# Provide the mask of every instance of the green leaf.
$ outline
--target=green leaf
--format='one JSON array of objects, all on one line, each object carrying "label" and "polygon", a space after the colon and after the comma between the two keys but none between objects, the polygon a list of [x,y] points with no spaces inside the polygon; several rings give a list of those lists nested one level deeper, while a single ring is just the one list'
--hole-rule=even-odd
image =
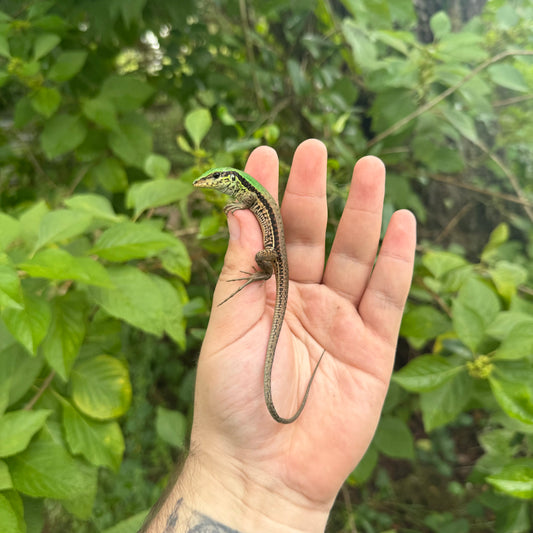
[{"label": "green leaf", "polygon": [[489,273],[500,295],[508,302],[516,295],[518,287],[527,281],[528,275],[527,269],[522,266],[503,260],[497,262],[494,267],[489,268]]},{"label": "green leaf", "polygon": [[414,392],[425,392],[433,390],[441,386],[453,378],[464,369],[464,367],[455,365],[446,358],[438,355],[422,355],[411,360],[408,364],[393,375],[393,381],[397,383],[407,390]]},{"label": "green leaf", "polygon": [[34,47],[33,59],[36,61],[48,54],[52,50],[61,42],[61,38],[55,34],[45,33],[47,34],[42,34],[37,37],[34,43]]},{"label": "green leaf", "polygon": [[471,380],[466,373],[461,373],[456,375],[453,379],[446,382],[437,389],[421,393],[420,402],[424,427],[427,432],[447,424],[452,421],[458,416],[469,401],[472,387]]},{"label": "green leaf", "polygon": [[63,426],[68,445],[73,454],[81,454],[92,464],[96,466],[104,466],[117,471],[121,463],[125,447],[124,441],[120,427],[117,422],[96,422],[83,416],[69,402],[63,402]]},{"label": "green leaf", "polygon": [[101,195],[87,193],[74,195],[64,201],[64,204],[72,210],[86,213],[97,219],[101,219],[112,222],[117,222],[121,220],[121,217],[116,214],[109,200],[105,197]]},{"label": "green leaf", "polygon": [[385,415],[380,420],[373,442],[379,451],[390,457],[413,460],[415,456],[414,453],[414,441],[412,433],[406,423],[399,418]]},{"label": "green leaf", "polygon": [[176,239],[176,243],[173,247],[165,249],[158,253],[162,263],[162,267],[171,274],[178,276],[187,283],[190,281],[191,271],[191,260],[186,246],[178,239]]},{"label": "green leaf", "polygon": [[366,70],[372,71],[376,69],[378,63],[377,58],[377,50],[373,42],[369,39],[368,32],[357,24],[354,19],[345,18],[342,23],[342,33],[352,51],[353,58],[357,67]]},{"label": "green leaf", "polygon": [[[0,351],[0,393],[3,391],[7,392],[8,401],[7,406],[13,405],[23,397],[33,385],[43,366],[43,361],[41,357],[31,357],[22,345],[15,343]],[[4,334],[4,331],[0,331],[0,334]]]},{"label": "green leaf", "polygon": [[33,435],[42,428],[46,420],[52,411],[48,410],[34,410],[30,411],[24,410],[20,410],[7,413],[0,417],[0,435],[2,435],[0,442],[0,457],[6,457],[14,455],[21,452],[26,449]]},{"label": "green leaf", "polygon": [[50,320],[50,308],[47,301],[28,292],[24,292],[24,308],[20,309],[8,308],[3,311],[2,317],[7,328],[14,337],[32,354],[36,354],[37,349],[46,334]]},{"label": "green leaf", "polygon": [[521,72],[511,65],[507,63],[497,64],[490,66],[487,70],[491,79],[494,83],[503,87],[509,89],[519,92],[523,92],[526,93],[531,91]]},{"label": "green leaf", "polygon": [[97,98],[89,100],[84,100],[82,103],[82,110],[84,115],[90,120],[96,124],[106,129],[115,131],[119,131],[119,122],[118,122],[116,110],[112,102],[109,101],[102,98]]},{"label": "green leaf", "polygon": [[61,101],[61,93],[56,89],[43,86],[37,89],[30,97],[31,104],[35,111],[47,118],[51,117],[55,113],[59,106]]},{"label": "green leaf", "polygon": [[430,20],[430,27],[435,38],[438,40],[451,32],[451,21],[448,15],[443,11],[439,11],[432,16]]},{"label": "green leaf", "polygon": [[20,222],[14,218],[4,213],[0,213],[0,251],[4,250],[19,236],[20,230]]},{"label": "green leaf", "polygon": [[163,180],[149,181],[137,183],[131,186],[128,192],[126,201],[127,207],[131,207],[135,208],[135,215],[136,217],[146,209],[167,205],[187,197],[193,189],[191,184],[179,180],[169,179]]},{"label": "green leaf", "polygon": [[452,312],[452,316],[453,324],[459,338],[472,352],[476,351],[484,336],[488,326],[500,311],[501,305],[495,292],[484,282],[476,278],[470,278],[462,286],[457,297],[453,303]]},{"label": "green leaf", "polygon": [[85,495],[87,490],[88,474],[82,463],[72,458],[70,454],[61,446],[51,441],[40,440],[33,443],[23,452],[9,459],[8,463],[15,488],[24,494],[34,498],[50,498],[62,500],[68,500]]},{"label": "green leaf", "polygon": [[508,241],[510,233],[509,226],[505,223],[500,223],[491,233],[488,242],[483,249],[481,256],[482,261],[486,262],[490,261],[493,254],[497,251],[500,246]]},{"label": "green leaf", "polygon": [[520,458],[515,460],[511,463],[503,467],[500,472],[487,476],[486,481],[499,491],[516,498],[529,500],[533,499],[533,461],[529,458]]},{"label": "green leaf", "polygon": [[516,377],[519,379],[511,379],[502,372],[498,366],[492,373],[488,380],[495,399],[507,415],[529,425],[533,424],[533,390],[531,385],[533,377],[533,372],[522,372]]},{"label": "green leaf", "polygon": [[115,289],[95,288],[90,288],[90,294],[94,301],[104,309],[110,315],[123,320],[144,331],[159,336],[163,334],[164,330],[163,304],[158,288],[150,276],[133,267],[124,266],[107,269]]},{"label": "green leaf", "polygon": [[19,269],[25,271],[29,276],[37,278],[43,278],[55,280],[72,280],[91,285],[107,287],[113,286],[104,267],[92,258],[84,257],[74,257],[64,250],[56,248],[50,248],[38,252],[30,259],[17,265]]},{"label": "green leaf", "polygon": [[126,172],[121,162],[114,158],[106,158],[92,167],[87,174],[87,178],[95,181],[101,185],[106,190],[110,192],[122,192],[127,188],[128,182]]},{"label": "green leaf", "polygon": [[179,294],[171,283],[158,276],[152,275],[151,279],[158,288],[160,296],[162,314],[160,317],[164,331],[184,350],[186,343],[185,324],[183,317],[183,303]]},{"label": "green leaf", "polygon": [[107,420],[119,417],[126,413],[130,406],[132,391],[127,368],[122,362],[115,358],[107,355],[101,355],[84,359],[76,364],[72,372],[71,384],[72,392],[72,399],[81,412],[96,420]]},{"label": "green leaf", "polygon": [[113,103],[116,109],[120,112],[127,112],[134,111],[141,107],[146,101],[153,94],[154,90],[150,86],[140,79],[130,76],[126,76],[112,75],[103,82],[100,92],[100,98],[106,99]]},{"label": "green leaf", "polygon": [[114,154],[127,164],[143,169],[145,161],[152,151],[152,134],[150,130],[135,122],[126,122],[121,124],[118,130],[112,131],[109,137],[109,145]]},{"label": "green leaf", "polygon": [[144,170],[148,176],[154,179],[158,180],[162,180],[167,178],[170,171],[171,165],[169,159],[163,156],[156,154],[150,154],[147,158],[144,164]]},{"label": "green leaf", "polygon": [[46,245],[71,239],[85,232],[92,222],[92,216],[85,213],[66,209],[58,209],[45,214],[42,218],[40,225],[38,239],[34,251],[36,251]]},{"label": "green leaf", "polygon": [[74,361],[78,354],[86,332],[86,305],[85,298],[80,293],[73,292],[57,297],[51,302],[52,314],[50,326],[41,346],[42,354],[53,369],[66,381],[70,373]]},{"label": "green leaf", "polygon": [[9,265],[0,265],[0,311],[9,307],[17,309],[23,309],[23,297],[19,277],[17,271]]},{"label": "green leaf", "polygon": [[481,61],[487,58],[487,52],[483,47],[483,36],[473,33],[469,33],[465,31],[460,33],[451,33],[443,36],[440,41],[436,46],[436,56],[446,63],[463,62],[467,62],[471,61],[476,62]]},{"label": "green leaf", "polygon": [[50,160],[73,150],[79,146],[84,141],[87,134],[87,129],[84,123],[80,117],[74,115],[60,114],[47,121],[40,137],[41,146],[47,157]]},{"label": "green leaf", "polygon": [[487,330],[487,334],[499,340],[502,340],[508,336],[510,330],[516,326],[523,325],[527,327],[533,332],[533,316],[524,312],[514,311],[501,311],[496,317]]},{"label": "green leaf", "polygon": [[150,257],[165,249],[175,247],[178,240],[170,234],[161,231],[149,223],[136,223],[128,221],[113,226],[106,230],[99,238],[90,252],[110,261],[122,262],[142,258]]},{"label": "green leaf", "polygon": [[0,522],[2,530],[7,533],[26,533],[23,510],[18,510],[14,508],[8,498],[2,493],[0,493]]},{"label": "green leaf", "polygon": [[529,357],[533,355],[533,324],[525,322],[516,324],[508,331],[506,336],[494,355],[495,358],[500,359],[520,359]]},{"label": "green leaf", "polygon": [[10,52],[9,43],[7,39],[4,35],[0,35],[0,56],[7,58],[10,58],[11,56]]},{"label": "green leaf", "polygon": [[180,411],[169,410],[159,406],[156,412],[156,431],[159,437],[170,445],[180,448],[184,448],[188,426],[186,417]]},{"label": "green leaf", "polygon": [[473,118],[471,117],[463,111],[457,110],[448,105],[444,105],[439,108],[446,119],[457,131],[467,139],[474,143],[478,143],[479,139]]},{"label": "green leaf", "polygon": [[212,120],[210,112],[204,108],[199,108],[188,113],[185,118],[185,128],[193,143],[197,150],[200,146],[202,141],[210,129],[212,124]]},{"label": "green leaf", "polygon": [[44,215],[50,211],[45,202],[41,200],[33,205],[25,211],[23,213],[19,218],[20,226],[20,237],[26,245],[33,247],[38,237],[40,224]]},{"label": "green leaf", "polygon": [[403,315],[400,335],[407,337],[411,337],[419,339],[433,339],[439,335],[451,329],[451,320],[443,313],[431,306],[422,305],[412,308]]},{"label": "green leaf", "polygon": [[11,477],[7,465],[4,461],[0,460],[0,492],[13,488]]},{"label": "green leaf", "polygon": [[84,50],[69,50],[61,53],[48,72],[47,78],[56,82],[63,82],[68,80],[75,76],[83,67],[87,58],[88,53]]}]

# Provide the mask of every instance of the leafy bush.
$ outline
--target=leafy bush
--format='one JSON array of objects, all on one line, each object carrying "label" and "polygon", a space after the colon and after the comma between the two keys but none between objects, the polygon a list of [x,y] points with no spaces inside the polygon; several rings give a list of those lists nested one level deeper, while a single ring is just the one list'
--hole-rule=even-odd
[{"label": "leafy bush", "polygon": [[[305,137],[318,136],[329,146],[330,241],[341,211],[355,157],[368,152],[384,158],[389,170],[384,223],[395,208],[409,207],[420,221],[421,246],[411,297],[402,327],[398,366],[375,440],[342,494],[330,527],[340,529],[356,524],[363,532],[408,527],[421,531],[526,531],[531,530],[533,393],[532,264],[533,211],[531,126],[533,71],[530,2],[490,0],[479,15],[463,21],[442,11],[429,14],[430,43],[419,40],[421,22],[410,1],[359,0],[295,2],[151,2],[44,1],[3,1],[0,16],[0,373],[0,523],[13,532],[52,530],[101,531],[127,518],[112,531],[134,531],[155,499],[186,439],[192,404],[195,359],[207,320],[211,290],[226,247],[220,197],[191,195],[191,180],[214,164],[242,166],[250,149],[264,142],[278,149],[283,175],[295,147]],[[355,511],[347,504],[352,497],[359,501]]]}]

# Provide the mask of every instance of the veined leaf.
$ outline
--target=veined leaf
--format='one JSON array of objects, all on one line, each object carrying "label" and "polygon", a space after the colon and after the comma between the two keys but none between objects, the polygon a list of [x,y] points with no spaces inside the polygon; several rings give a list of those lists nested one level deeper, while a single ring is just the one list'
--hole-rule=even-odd
[{"label": "veined leaf", "polygon": [[23,452],[10,458],[8,462],[15,488],[24,494],[36,498],[50,498],[62,500],[72,499],[86,494],[88,481],[87,472],[82,463],[76,460],[61,446],[51,441],[38,440],[34,442]]},{"label": "veined leaf", "polygon": [[135,111],[153,94],[154,90],[145,82],[137,78],[130,76],[126,76],[112,75],[103,82],[100,92],[100,97],[108,100],[112,102],[118,111],[123,112]]},{"label": "veined leaf", "polygon": [[135,223],[127,221],[122,223],[116,224],[105,231],[96,242],[94,247],[90,252],[110,261],[122,262],[142,258],[150,257],[162,250],[176,246],[177,239],[169,234],[159,230],[152,225],[145,223]]},{"label": "veined leaf", "polygon": [[57,82],[63,82],[72,78],[82,69],[87,57],[87,51],[83,50],[68,50],[70,51],[65,51],[60,54],[46,76],[51,80]]},{"label": "veined leaf", "polygon": [[412,433],[406,423],[399,418],[385,415],[380,420],[373,442],[379,451],[390,457],[414,460],[414,441]]},{"label": "veined leaf", "polygon": [[[500,372],[494,371],[489,378],[489,382],[494,396],[497,402],[507,415],[529,425],[533,425],[533,388],[531,384],[531,380],[533,377],[532,371],[528,375],[524,373],[521,375],[520,380],[509,380]],[[529,382],[526,381],[529,377]]]},{"label": "veined leaf", "polygon": [[162,300],[159,288],[154,282],[152,277],[131,266],[124,266],[107,269],[114,287],[113,289],[94,287],[90,288],[89,293],[95,303],[99,305],[110,315],[123,320],[140,329],[157,336],[161,336],[164,331],[166,306]]},{"label": "veined leaf", "polygon": [[421,394],[420,401],[422,412],[422,416],[425,430],[429,432],[452,421],[460,414],[470,398],[471,392],[471,380],[466,373],[461,373],[456,375],[454,379],[448,381],[438,388]]},{"label": "veined leaf", "polygon": [[14,455],[23,451],[28,445],[33,435],[39,431],[52,411],[48,410],[35,410],[31,411],[23,410],[19,410],[6,413],[0,417],[0,435],[2,435],[2,439],[0,439],[0,457],[6,457]]},{"label": "veined leaf", "polygon": [[0,492],[8,490],[13,487],[11,477],[7,465],[4,461],[0,460]]},{"label": "veined leaf", "polygon": [[5,308],[11,307],[17,309],[23,309],[23,297],[19,277],[17,272],[11,265],[0,265],[0,311]]},{"label": "veined leaf", "polygon": [[181,449],[185,445],[185,441],[187,430],[187,419],[180,411],[169,410],[158,406],[156,414],[156,429],[158,436],[166,442]]},{"label": "veined leaf", "polygon": [[529,500],[533,499],[533,461],[529,458],[516,459],[511,463],[503,467],[498,473],[490,475],[486,479],[491,485],[499,491],[516,498]]},{"label": "veined leaf", "polygon": [[85,298],[78,292],[71,292],[63,296],[55,298],[51,304],[52,313],[50,326],[41,346],[42,354],[54,370],[66,381],[75,359],[77,356],[86,333],[86,315],[87,311]]},{"label": "veined leaf", "polygon": [[73,454],[81,454],[92,464],[96,466],[105,466],[115,471],[119,469],[125,446],[124,441],[120,427],[117,422],[97,422],[85,417],[69,403],[65,401],[63,405],[63,425],[67,442]]},{"label": "veined leaf", "polygon": [[494,83],[506,88],[519,92],[527,93],[531,90],[528,85],[521,72],[510,64],[506,63],[496,64],[491,66],[487,69],[490,77]]},{"label": "veined leaf", "polygon": [[4,213],[0,213],[0,251],[5,250],[18,236],[20,232],[20,222],[16,219]]},{"label": "veined leaf", "polygon": [[[41,356],[32,357],[22,345],[15,342],[4,349],[0,351],[0,390],[7,394],[7,406],[12,405],[21,399],[33,385],[43,366],[43,360]],[[4,334],[3,330],[0,334]]]},{"label": "veined leaf", "polygon": [[435,355],[422,355],[412,360],[404,367],[394,374],[393,380],[407,390],[414,392],[426,392],[436,389],[452,379],[459,373],[464,370],[464,366],[458,366],[454,365],[447,359],[441,356]]},{"label": "veined leaf", "polygon": [[185,118],[185,128],[193,142],[195,149],[199,148],[203,139],[211,127],[212,123],[210,111],[204,108],[199,108],[188,113]]},{"label": "veined leaf", "polygon": [[130,406],[132,391],[128,371],[124,364],[116,358],[106,355],[99,356],[83,359],[73,369],[71,382],[72,388],[72,399],[80,411],[92,418],[100,420],[107,420],[119,417],[126,413]]},{"label": "veined leaf", "polygon": [[192,185],[178,180],[168,179],[163,180],[159,180],[143,182],[132,185],[128,191],[126,203],[128,207],[135,209],[135,216],[137,216],[145,210],[151,208],[167,205],[187,197],[192,190]]},{"label": "veined leaf", "polygon": [[35,251],[48,244],[73,238],[86,231],[92,221],[92,217],[87,214],[65,209],[59,209],[45,214],[42,218],[39,228],[39,234],[37,242],[35,246]]},{"label": "veined leaf", "polygon": [[74,195],[64,201],[64,204],[71,209],[75,211],[81,211],[94,217],[113,222],[118,222],[122,218],[115,213],[110,202],[106,197],[95,194],[87,193]]},{"label": "veined leaf", "polygon": [[33,59],[38,60],[46,55],[53,49],[61,42],[61,38],[57,34],[45,33],[47,34],[42,34],[37,37],[34,43],[34,50]]},{"label": "veined leaf", "polygon": [[15,509],[14,507],[8,498],[8,494],[17,494],[11,491],[11,493],[0,493],[0,522],[4,531],[11,533],[26,533],[26,525],[24,519],[24,511],[21,502],[20,509]]},{"label": "veined leaf", "polygon": [[8,308],[3,311],[2,318],[7,328],[14,337],[32,354],[36,354],[37,349],[46,334],[50,320],[50,307],[46,300],[37,297],[28,292],[23,291],[24,297],[24,305],[23,309]]},{"label": "veined leaf", "polygon": [[107,287],[112,287],[112,284],[104,267],[96,261],[87,257],[75,257],[64,250],[57,248],[50,248],[38,252],[30,259],[16,266],[25,271],[30,277],[43,278],[55,280],[71,280],[81,282],[86,284]]},{"label": "veined leaf", "polygon": [[87,129],[83,120],[78,116],[63,114],[55,116],[47,122],[40,136],[41,146],[48,159],[52,160],[57,157],[75,149],[83,142],[87,134]]},{"label": "veined leaf", "polygon": [[497,296],[493,290],[486,284],[477,278],[470,278],[461,288],[457,297],[453,303],[452,312],[453,325],[460,339],[472,352],[476,352],[478,346],[486,333],[487,327],[497,315],[501,308],[501,305]]},{"label": "veined leaf", "polygon": [[106,129],[115,131],[119,131],[119,122],[118,122],[116,110],[112,102],[103,98],[96,98],[94,99],[82,101],[82,109],[85,116],[94,123]]}]

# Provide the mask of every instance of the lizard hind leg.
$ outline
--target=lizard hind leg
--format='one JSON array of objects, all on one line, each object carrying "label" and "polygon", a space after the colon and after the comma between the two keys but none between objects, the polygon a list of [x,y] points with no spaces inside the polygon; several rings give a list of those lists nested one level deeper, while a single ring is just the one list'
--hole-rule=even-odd
[{"label": "lizard hind leg", "polygon": [[246,277],[227,280],[228,282],[241,281],[245,281],[245,283],[243,284],[236,290],[221,302],[217,305],[220,306],[226,302],[247,286],[252,283],[258,281],[265,281],[271,277],[271,273],[266,272],[262,270],[257,270],[254,266],[254,272],[250,273],[242,271],[240,271],[244,273],[249,275]]}]

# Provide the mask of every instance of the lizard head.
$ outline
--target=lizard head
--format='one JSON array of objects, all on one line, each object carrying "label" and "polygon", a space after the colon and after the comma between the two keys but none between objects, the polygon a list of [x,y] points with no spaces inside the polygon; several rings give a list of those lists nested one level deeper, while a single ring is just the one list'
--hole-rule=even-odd
[{"label": "lizard head", "polygon": [[208,188],[215,189],[223,193],[233,196],[238,189],[240,184],[239,175],[239,171],[232,168],[226,167],[224,168],[217,168],[207,171],[193,182],[193,186],[201,188]]}]

